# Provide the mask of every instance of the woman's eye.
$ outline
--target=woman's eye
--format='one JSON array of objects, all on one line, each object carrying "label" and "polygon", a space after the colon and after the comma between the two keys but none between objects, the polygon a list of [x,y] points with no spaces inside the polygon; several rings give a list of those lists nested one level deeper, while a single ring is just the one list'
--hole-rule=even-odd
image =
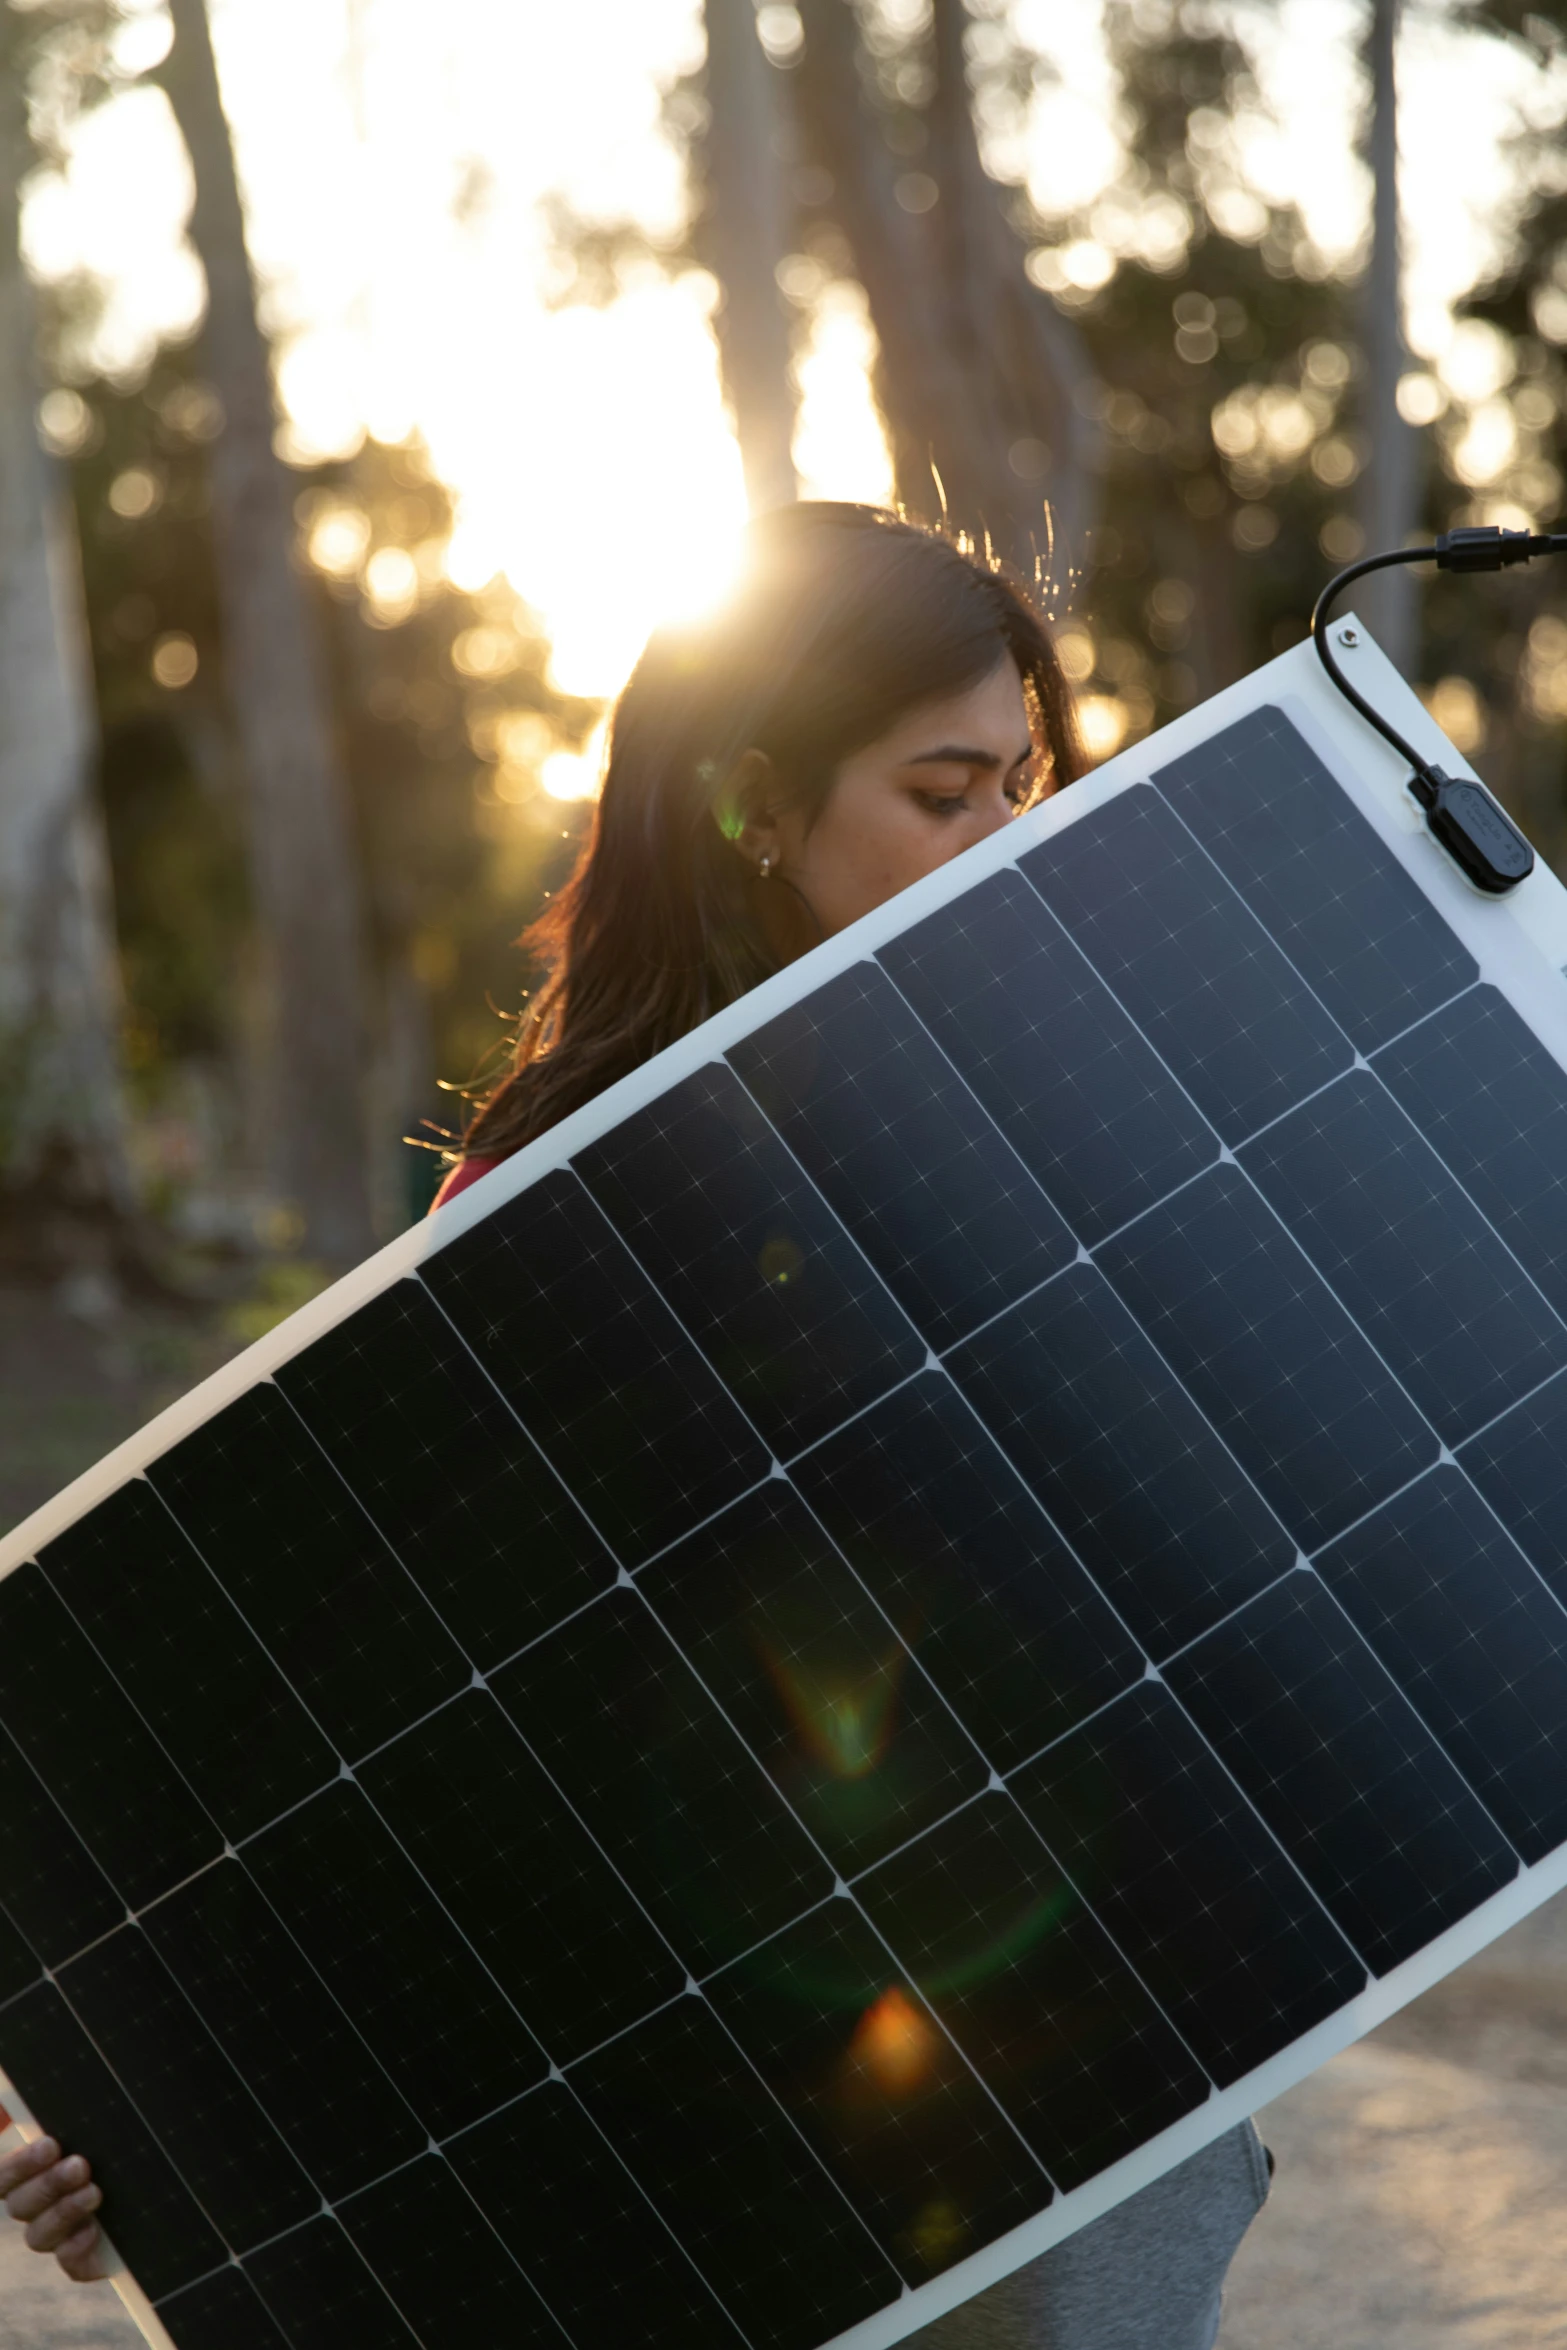
[{"label": "woman's eye", "polygon": [[966,806],[966,793],[940,794],[929,792],[918,792],[915,796],[919,804],[929,812],[941,816],[954,815]]}]

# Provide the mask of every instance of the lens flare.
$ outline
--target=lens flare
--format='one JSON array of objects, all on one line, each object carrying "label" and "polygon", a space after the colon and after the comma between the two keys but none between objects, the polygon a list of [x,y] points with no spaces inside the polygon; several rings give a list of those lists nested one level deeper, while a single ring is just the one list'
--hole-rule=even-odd
[{"label": "lens flare", "polygon": [[940,2036],[932,2023],[901,1987],[894,1984],[871,2003],[859,2020],[849,2045],[849,2062],[886,2096],[908,2096],[925,2084],[937,2066],[941,2048]]},{"label": "lens flare", "polygon": [[851,1677],[812,1666],[798,1658],[783,1657],[769,1644],[761,1648],[764,1662],[809,1755],[835,1779],[850,1781],[866,1778],[885,1758],[893,1736],[899,1687],[906,1656],[900,1648],[866,1672],[863,1668]]}]

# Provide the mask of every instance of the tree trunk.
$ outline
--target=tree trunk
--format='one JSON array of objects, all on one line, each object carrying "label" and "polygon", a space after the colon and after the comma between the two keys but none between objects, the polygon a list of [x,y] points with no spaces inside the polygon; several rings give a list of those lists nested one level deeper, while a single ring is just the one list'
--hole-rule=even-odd
[{"label": "tree trunk", "polygon": [[[937,86],[928,117],[936,204],[921,217],[900,204],[900,174],[862,79],[853,0],[800,0],[806,51],[796,74],[804,138],[833,181],[833,208],[866,291],[882,355],[881,392],[902,499],[916,512],[938,510],[1029,571],[1041,557],[1059,584],[1082,555],[1093,495],[1091,428],[1074,396],[1092,376],[1075,331],[1025,276],[1023,255],[980,160],[963,55],[965,0],[936,0],[933,27]],[[1049,497],[1025,484],[1030,443],[1049,452]]]},{"label": "tree trunk", "polygon": [[706,142],[708,211],[704,238],[724,296],[717,323],[725,386],[736,424],[752,513],[794,501],[798,490],[791,448],[795,419],[788,325],[775,274],[785,252],[785,203],[777,141],[776,73],[757,38],[754,0],[706,0],[707,80],[710,126]]},{"label": "tree trunk", "polygon": [[231,138],[222,105],[204,0],[170,0],[176,39],[162,76],[189,152],[196,190],[190,230],[208,281],[205,360],[226,416],[210,457],[212,512],[228,688],[245,779],[252,879],[269,976],[268,1096],[276,1147],[274,1178],[307,1252],[340,1264],[363,1254],[371,1243],[363,1107],[365,1041],[363,922],[348,799],[335,751],[321,654],[293,556],[293,522],[287,477],[272,445],[276,420],[268,348],[258,324]]},{"label": "tree trunk", "polygon": [[[1421,513],[1420,452],[1415,433],[1398,412],[1396,387],[1409,362],[1402,327],[1402,286],[1395,56],[1401,0],[1373,0],[1365,55],[1371,82],[1369,148],[1373,185],[1371,257],[1362,292],[1362,349],[1365,374],[1363,411],[1369,448],[1358,501],[1367,554],[1401,546],[1419,525]],[[1391,661],[1408,676],[1418,660],[1420,587],[1412,567],[1402,565],[1356,584],[1354,605]]]},{"label": "tree trunk", "polygon": [[106,846],[91,783],[95,739],[91,674],[74,526],[63,479],[37,442],[33,302],[19,251],[19,182],[31,164],[20,63],[0,26],[0,1180],[9,1190],[37,1185],[94,1210],[128,1211],[133,1206],[119,1050],[120,1002]]}]

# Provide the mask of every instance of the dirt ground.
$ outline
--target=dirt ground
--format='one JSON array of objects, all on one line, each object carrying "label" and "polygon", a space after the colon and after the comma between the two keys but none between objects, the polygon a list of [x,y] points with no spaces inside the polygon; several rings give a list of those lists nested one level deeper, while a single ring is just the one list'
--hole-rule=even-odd
[{"label": "dirt ground", "polygon": [[[1242,2247],[1231,2277],[1220,2350],[1567,2350],[1567,1895],[1257,2117],[1279,2163],[1273,2196]],[[19,1518],[254,1333],[241,1316],[116,1307],[93,1295],[0,1290],[0,1528]],[[23,2246],[19,2228],[0,2223],[0,2350],[134,2350],[140,2339],[109,2287],[73,2287]]]}]

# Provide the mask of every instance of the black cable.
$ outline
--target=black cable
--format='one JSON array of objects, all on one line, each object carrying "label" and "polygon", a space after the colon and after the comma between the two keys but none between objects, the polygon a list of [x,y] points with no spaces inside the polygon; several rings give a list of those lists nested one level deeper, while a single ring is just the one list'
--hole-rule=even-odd
[{"label": "black cable", "polygon": [[1476,886],[1495,896],[1512,889],[1533,869],[1534,857],[1528,841],[1483,786],[1467,778],[1451,778],[1424,758],[1345,676],[1330,645],[1327,624],[1330,608],[1353,580],[1398,564],[1427,561],[1455,572],[1495,571],[1548,554],[1567,553],[1567,532],[1548,534],[1504,530],[1494,526],[1469,526],[1441,534],[1433,544],[1380,553],[1345,567],[1330,580],[1317,599],[1310,625],[1318,656],[1335,687],[1411,766],[1410,789],[1425,812],[1428,828]]}]

